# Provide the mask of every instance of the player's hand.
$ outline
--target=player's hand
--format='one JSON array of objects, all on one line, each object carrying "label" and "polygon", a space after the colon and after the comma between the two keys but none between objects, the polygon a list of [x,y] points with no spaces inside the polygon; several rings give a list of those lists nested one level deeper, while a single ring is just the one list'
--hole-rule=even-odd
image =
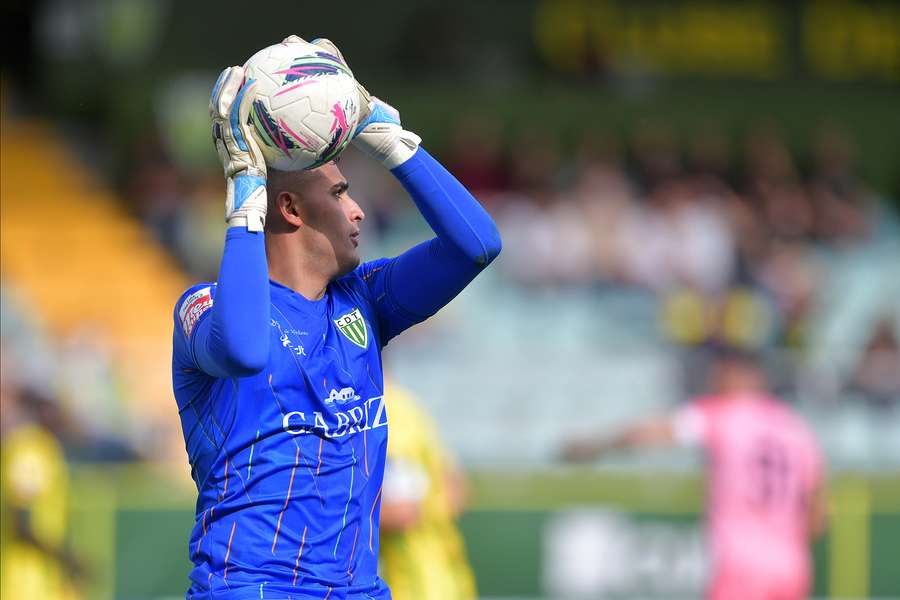
[{"label": "player's hand", "polygon": [[249,231],[262,231],[265,223],[267,205],[266,188],[266,165],[261,151],[250,132],[248,124],[248,116],[254,97],[255,81],[245,81],[244,68],[235,65],[222,71],[214,87],[210,100],[210,111],[213,139],[222,164],[227,182],[226,201],[226,220],[229,226],[246,226]]},{"label": "player's hand", "polygon": [[[403,129],[398,111],[388,104],[370,95],[366,88],[357,80],[360,108],[359,122],[352,143],[360,150],[379,161],[388,169],[393,169],[409,159],[418,149],[421,139],[418,135]],[[334,43],[327,39],[319,38],[310,42],[320,47],[350,69],[341,52]],[[300,37],[293,35],[285,39],[284,42],[303,41]]]},{"label": "player's hand", "polygon": [[420,137],[414,133],[406,130],[401,125],[399,112],[391,106],[375,97],[371,97],[368,114],[365,119],[361,119],[354,135],[352,143],[360,150],[379,161],[389,170],[401,165],[414,155],[421,141]]}]

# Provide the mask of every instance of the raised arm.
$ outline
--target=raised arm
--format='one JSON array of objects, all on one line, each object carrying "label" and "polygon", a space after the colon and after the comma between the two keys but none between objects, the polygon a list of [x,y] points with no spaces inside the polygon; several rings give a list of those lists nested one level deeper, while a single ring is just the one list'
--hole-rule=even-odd
[{"label": "raised arm", "polygon": [[398,112],[378,99],[372,99],[369,116],[360,126],[354,144],[387,167],[403,186],[436,235],[433,239],[416,246],[387,263],[381,284],[384,289],[377,294],[387,324],[385,338],[389,339],[405,327],[429,317],[455,297],[501,252],[500,234],[493,220],[466,188],[419,144],[420,137],[401,128]]},{"label": "raised arm", "polygon": [[229,225],[216,290],[193,308],[184,304],[192,295],[181,301],[177,310],[192,358],[200,369],[214,377],[240,377],[255,374],[264,368],[268,358],[270,307],[268,272],[263,231],[266,215],[265,162],[246,126],[254,81],[246,81],[242,67],[231,67],[222,72],[214,87],[210,102],[214,141],[223,166],[227,182],[226,195],[226,220]]},{"label": "raised arm", "polygon": [[485,268],[501,251],[500,234],[493,220],[479,203],[463,185],[423,148],[418,148],[411,157],[392,171],[411,197],[419,210],[437,236],[437,240],[447,248],[480,268]]},{"label": "raised arm", "polygon": [[209,317],[199,321],[190,339],[192,354],[197,366],[210,375],[217,377],[242,377],[252,375],[263,369],[268,359],[270,305],[268,275],[263,234],[239,226],[228,229],[216,290]]},{"label": "raised arm", "polygon": [[614,452],[636,448],[661,447],[678,445],[683,446],[704,446],[708,437],[709,427],[706,414],[699,403],[693,402],[672,413],[652,416],[636,422],[610,434],[597,433],[593,435],[577,437],[566,442],[561,449],[561,458],[573,462],[580,462],[592,460]]},{"label": "raised arm", "polygon": [[611,435],[599,434],[572,439],[564,444],[561,453],[563,459],[573,462],[580,462],[592,460],[613,452],[634,448],[673,445],[676,441],[674,418],[667,416],[658,416],[631,425]]},{"label": "raised arm", "polygon": [[421,318],[428,317],[445,305],[461,291],[499,254],[501,247],[499,231],[491,218],[470,193],[441,165],[420,147],[413,156],[393,171],[437,236],[412,248],[396,258],[388,274],[387,289],[399,309]]}]

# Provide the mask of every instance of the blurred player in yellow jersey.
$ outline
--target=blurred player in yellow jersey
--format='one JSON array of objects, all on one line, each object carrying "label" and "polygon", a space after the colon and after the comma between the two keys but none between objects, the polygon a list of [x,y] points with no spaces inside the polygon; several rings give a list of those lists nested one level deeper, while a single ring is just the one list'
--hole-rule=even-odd
[{"label": "blurred player in yellow jersey", "polygon": [[392,429],[388,441],[387,462],[382,493],[380,564],[383,578],[390,586],[394,600],[472,600],[476,597],[475,582],[456,521],[464,501],[464,479],[455,462],[442,445],[435,425],[430,417],[406,390],[387,382],[385,386],[385,402]]},{"label": "blurred player in yellow jersey", "polygon": [[74,600],[77,596],[74,584],[80,570],[77,563],[65,549],[67,474],[64,456],[57,438],[41,420],[43,397],[5,385],[2,396],[2,464],[0,468],[2,483],[2,525],[0,537],[0,596],[5,599]]}]

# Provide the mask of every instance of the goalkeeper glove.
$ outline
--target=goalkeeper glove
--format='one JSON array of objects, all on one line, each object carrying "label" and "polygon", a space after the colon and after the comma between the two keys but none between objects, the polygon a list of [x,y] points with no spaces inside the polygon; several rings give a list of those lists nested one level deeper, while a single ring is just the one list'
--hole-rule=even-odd
[{"label": "goalkeeper glove", "polygon": [[[354,135],[353,144],[366,154],[376,159],[389,169],[393,169],[408,160],[418,149],[421,139],[418,135],[403,129],[398,111],[386,103],[370,95],[366,88],[357,81],[360,109],[359,121]],[[336,58],[350,70],[341,52],[334,43],[327,39],[319,38],[311,42]],[[305,41],[293,34],[283,42]]]},{"label": "goalkeeper glove", "polygon": [[399,112],[391,106],[372,96],[365,119],[361,118],[352,143],[360,150],[379,161],[389,170],[401,165],[414,155],[421,141],[419,136],[404,129],[401,124]]},{"label": "goalkeeper glove", "polygon": [[262,154],[247,125],[249,112],[254,96],[255,84],[253,80],[245,81],[244,68],[234,65],[222,71],[214,87],[210,100],[213,140],[223,166],[227,182],[226,195],[226,221],[229,226],[246,226],[249,231],[262,231],[265,223],[267,206],[266,183],[266,165]]}]

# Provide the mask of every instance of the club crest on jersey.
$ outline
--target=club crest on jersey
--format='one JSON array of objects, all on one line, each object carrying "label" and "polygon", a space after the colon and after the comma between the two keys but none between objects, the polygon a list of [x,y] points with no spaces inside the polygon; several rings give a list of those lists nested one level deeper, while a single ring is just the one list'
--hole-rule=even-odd
[{"label": "club crest on jersey", "polygon": [[358,308],[354,308],[351,312],[341,316],[333,321],[341,332],[354,344],[364,349],[367,348],[368,341],[367,328],[366,322]]}]

